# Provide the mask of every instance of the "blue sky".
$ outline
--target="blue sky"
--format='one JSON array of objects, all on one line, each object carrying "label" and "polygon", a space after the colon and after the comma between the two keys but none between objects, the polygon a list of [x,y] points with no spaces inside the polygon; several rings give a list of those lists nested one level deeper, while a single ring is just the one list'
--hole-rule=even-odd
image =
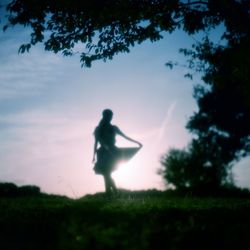
[{"label": "blue sky", "polygon": [[[172,147],[185,147],[191,137],[185,128],[188,117],[197,109],[196,104],[192,96],[193,83],[183,77],[187,70],[181,67],[170,70],[164,65],[168,60],[184,62],[185,58],[177,52],[180,47],[189,47],[195,37],[189,37],[181,32],[177,32],[156,43],[147,42],[139,46],[132,48],[130,53],[118,55],[111,61],[94,63],[91,69],[81,69],[78,55],[68,58],[56,54],[45,52],[41,46],[32,47],[30,54],[17,54],[20,43],[28,41],[28,30],[19,27],[0,34],[0,137],[0,181],[13,182],[19,185],[33,184],[40,186],[43,191],[50,193],[63,194],[73,197],[78,197],[88,193],[93,193],[105,190],[101,176],[95,175],[92,169],[93,138],[92,134],[101,117],[102,109],[111,108],[114,112],[113,123],[119,126],[122,131],[131,137],[142,142],[144,146],[140,152],[126,165],[121,167],[114,175],[118,187],[131,189],[164,188],[163,179],[156,173],[160,166],[160,156]],[[249,159],[246,159],[235,168],[236,181],[239,186],[250,187],[249,175],[250,177]],[[117,137],[119,146],[134,146]]]}]

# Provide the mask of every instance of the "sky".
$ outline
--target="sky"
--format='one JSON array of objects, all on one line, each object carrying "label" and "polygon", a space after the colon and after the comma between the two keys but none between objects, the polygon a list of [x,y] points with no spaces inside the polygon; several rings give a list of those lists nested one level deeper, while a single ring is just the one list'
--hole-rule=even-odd
[{"label": "sky", "polygon": [[[143,147],[131,161],[121,166],[113,175],[118,187],[132,190],[151,189],[165,189],[163,178],[156,173],[161,166],[160,162],[161,156],[171,148],[184,148],[192,137],[184,126],[197,107],[192,95],[193,85],[199,82],[199,77],[193,82],[183,77],[188,71],[183,67],[177,67],[170,71],[164,64],[170,60],[185,63],[185,58],[177,52],[179,48],[188,48],[196,38],[188,36],[180,31],[167,35],[160,41],[155,43],[147,42],[132,48],[130,53],[117,55],[112,61],[94,63],[91,68],[81,68],[79,56],[67,57],[49,52],[45,52],[41,45],[32,48],[30,53],[18,54],[18,49],[21,44],[29,41],[29,30],[21,27],[17,27],[0,33],[0,182],[12,182],[18,185],[38,185],[43,192],[64,195],[74,198],[78,198],[84,195],[104,191],[103,177],[94,173],[92,160],[94,139],[93,132],[101,117],[102,109],[109,108],[113,110],[114,115],[112,123],[118,126],[125,134],[142,143]],[[250,178],[249,157],[235,166],[234,170],[236,185],[243,187],[250,187]],[[134,144],[117,137],[117,146],[135,146]]]}]

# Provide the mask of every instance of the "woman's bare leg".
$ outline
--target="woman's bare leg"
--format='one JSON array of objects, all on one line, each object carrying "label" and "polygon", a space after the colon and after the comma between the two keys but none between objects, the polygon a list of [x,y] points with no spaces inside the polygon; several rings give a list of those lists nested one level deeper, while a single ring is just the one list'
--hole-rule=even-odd
[{"label": "woman's bare leg", "polygon": [[111,192],[111,187],[108,175],[104,174],[106,175],[103,175],[105,184],[105,188],[106,194],[110,194]]},{"label": "woman's bare leg", "polygon": [[116,192],[117,190],[115,183],[111,176],[111,174],[106,174],[104,175],[105,187],[106,193],[108,193],[108,194],[112,192],[112,191]]},{"label": "woman's bare leg", "polygon": [[109,175],[111,186],[114,192],[118,191],[117,190],[116,185],[112,177],[110,176],[112,175]]}]

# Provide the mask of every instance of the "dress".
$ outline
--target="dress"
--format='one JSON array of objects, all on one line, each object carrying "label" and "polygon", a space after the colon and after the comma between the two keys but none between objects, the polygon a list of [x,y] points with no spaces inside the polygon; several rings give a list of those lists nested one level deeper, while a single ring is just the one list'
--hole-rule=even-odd
[{"label": "dress", "polygon": [[129,161],[135,154],[139,151],[140,147],[122,148],[115,147],[109,148],[100,147],[97,151],[97,162],[95,163],[94,170],[96,174],[103,174],[110,173],[114,171],[118,168],[118,164],[121,163]]},{"label": "dress", "polygon": [[139,151],[140,147],[132,147],[120,148],[115,146],[115,137],[119,132],[119,128],[110,124],[109,125],[101,126],[99,125],[95,130],[94,134],[96,139],[100,144],[101,145],[97,150],[97,160],[94,166],[94,170],[96,174],[101,174],[103,175],[108,174],[116,170],[118,166],[118,164],[122,162],[126,162],[129,160]]}]

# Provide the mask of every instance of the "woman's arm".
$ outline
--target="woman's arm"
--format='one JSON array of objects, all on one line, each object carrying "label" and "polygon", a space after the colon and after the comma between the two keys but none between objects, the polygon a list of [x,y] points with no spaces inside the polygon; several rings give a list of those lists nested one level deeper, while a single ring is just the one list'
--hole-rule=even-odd
[{"label": "woman's arm", "polygon": [[98,142],[96,138],[95,137],[94,150],[92,162],[94,163],[95,161],[95,154],[96,156]]},{"label": "woman's arm", "polygon": [[116,126],[117,134],[118,134],[124,138],[139,145],[141,148],[142,146],[143,145],[139,142],[131,138],[126,135],[117,127]]}]

